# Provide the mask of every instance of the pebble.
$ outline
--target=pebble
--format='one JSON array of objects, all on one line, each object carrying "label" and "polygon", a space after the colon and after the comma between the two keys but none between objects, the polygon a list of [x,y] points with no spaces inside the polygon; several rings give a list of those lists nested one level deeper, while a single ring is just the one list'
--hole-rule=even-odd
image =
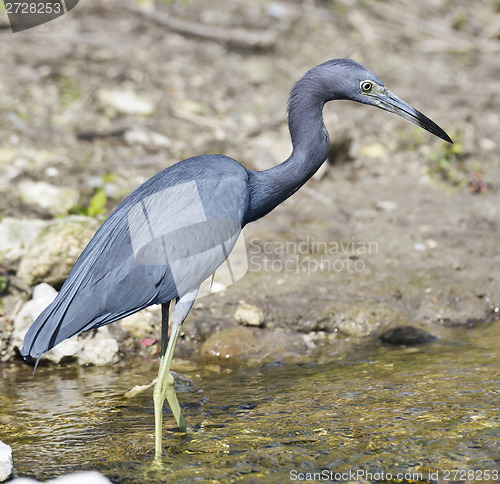
[{"label": "pebble", "polygon": [[361,150],[361,155],[368,158],[373,159],[379,159],[384,158],[387,154],[387,149],[382,143],[376,142],[364,146]]},{"label": "pebble", "polygon": [[261,326],[264,321],[264,315],[261,309],[256,306],[250,304],[242,303],[237,308],[234,316],[237,322],[245,326]]},{"label": "pebble", "polygon": [[117,90],[101,89],[98,93],[99,102],[121,113],[148,116],[154,113],[155,107],[151,101],[137,94],[131,90]]},{"label": "pebble", "polygon": [[385,212],[390,212],[396,209],[397,207],[397,203],[389,200],[380,200],[382,201],[377,201],[375,204],[375,208],[378,210]]}]

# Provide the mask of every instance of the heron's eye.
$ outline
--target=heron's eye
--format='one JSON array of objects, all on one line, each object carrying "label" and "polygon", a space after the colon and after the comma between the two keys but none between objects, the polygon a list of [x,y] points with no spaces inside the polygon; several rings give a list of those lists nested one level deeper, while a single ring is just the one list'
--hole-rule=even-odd
[{"label": "heron's eye", "polygon": [[370,81],[362,81],[360,85],[361,88],[363,92],[369,92],[371,91],[373,87],[373,83]]}]

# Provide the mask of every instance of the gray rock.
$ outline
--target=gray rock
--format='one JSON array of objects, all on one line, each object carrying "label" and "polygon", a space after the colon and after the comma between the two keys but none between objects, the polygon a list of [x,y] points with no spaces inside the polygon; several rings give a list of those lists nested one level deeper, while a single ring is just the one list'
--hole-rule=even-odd
[{"label": "gray rock", "polygon": [[[88,472],[84,472],[76,473],[58,477],[45,482],[52,484],[109,484],[112,482],[97,471],[90,471]],[[42,481],[37,481],[33,479],[25,478],[22,477],[12,480],[11,483],[16,484],[33,484]]]},{"label": "gray rock", "polygon": [[[41,357],[57,364],[67,358],[74,358],[82,365],[93,365],[100,366],[115,363],[119,360],[118,352],[119,348],[116,340],[110,336],[108,328],[104,326],[95,331],[91,331],[66,340],[62,342]],[[56,297],[57,291],[47,284],[43,283],[34,288],[32,299],[24,304],[14,320],[14,330],[12,336],[12,346],[21,350],[26,332],[32,323],[38,316]]]},{"label": "gray rock", "polygon": [[0,259],[3,263],[14,264],[18,263],[26,253],[34,242],[42,230],[50,222],[36,219],[21,219],[6,217],[0,221]]},{"label": "gray rock", "polygon": [[60,286],[68,276],[77,259],[94,234],[99,225],[98,221],[89,217],[72,216],[51,221],[39,235],[21,261],[17,275],[25,281],[30,286],[43,282],[56,286]]},{"label": "gray rock", "polygon": [[42,181],[22,180],[17,187],[17,191],[20,198],[27,204],[40,206],[54,214],[65,213],[78,202],[79,192],[71,187],[64,187],[52,185]]},{"label": "gray rock", "polygon": [[385,331],[379,338],[384,344],[399,346],[411,346],[429,343],[435,341],[437,337],[422,329],[407,325],[405,326],[399,326]]},{"label": "gray rock", "polygon": [[8,479],[12,473],[13,469],[13,465],[12,448],[8,445],[0,441],[0,483]]}]

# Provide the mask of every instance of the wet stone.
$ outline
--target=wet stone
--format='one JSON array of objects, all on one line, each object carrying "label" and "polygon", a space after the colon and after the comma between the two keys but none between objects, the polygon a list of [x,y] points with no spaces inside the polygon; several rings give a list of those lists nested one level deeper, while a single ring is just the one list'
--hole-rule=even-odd
[{"label": "wet stone", "polygon": [[437,337],[422,329],[411,326],[400,326],[398,327],[392,328],[386,331],[379,337],[380,341],[388,345],[401,346],[411,346],[429,343],[435,341]]}]

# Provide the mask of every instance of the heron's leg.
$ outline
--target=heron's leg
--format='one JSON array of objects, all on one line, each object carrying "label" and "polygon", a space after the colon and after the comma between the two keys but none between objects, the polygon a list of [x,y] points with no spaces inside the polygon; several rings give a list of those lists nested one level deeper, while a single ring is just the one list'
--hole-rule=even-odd
[{"label": "heron's leg", "polygon": [[[180,328],[183,322],[190,310],[199,290],[195,290],[180,298],[175,305],[174,318],[171,330],[170,337],[168,337],[168,312],[169,304],[162,305],[162,353],[158,377],[153,393],[155,414],[155,458],[161,457],[162,451],[162,414],[163,404],[166,397],[180,431],[186,431],[186,424],[179,405],[175,392],[174,383],[174,379],[170,372],[170,369],[176,345],[180,332]],[[168,345],[164,344],[168,338]]]}]

